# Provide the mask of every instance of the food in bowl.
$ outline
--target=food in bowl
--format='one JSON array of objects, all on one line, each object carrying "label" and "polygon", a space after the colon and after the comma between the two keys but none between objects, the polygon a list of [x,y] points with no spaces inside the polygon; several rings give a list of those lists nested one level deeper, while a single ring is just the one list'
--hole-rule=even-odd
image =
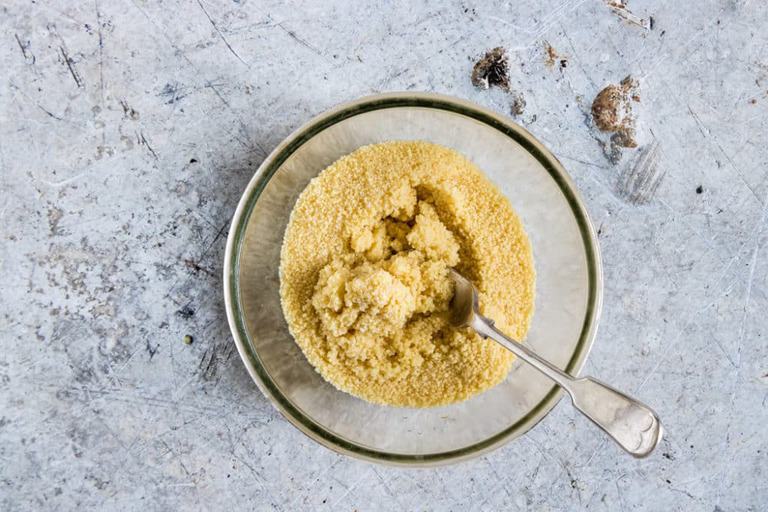
[{"label": "food in bowl", "polygon": [[290,332],[313,367],[332,385],[367,401],[394,406],[429,407],[463,401],[500,383],[509,372],[515,356],[493,341],[485,340],[470,330],[452,328],[446,315],[453,290],[447,270],[454,268],[474,282],[479,289],[483,313],[495,319],[499,329],[520,340],[528,330],[533,311],[535,274],[530,244],[521,223],[507,199],[474,164],[454,150],[424,141],[393,141],[362,147],[332,164],[309,183],[296,202],[284,235],[280,267],[280,297]]}]

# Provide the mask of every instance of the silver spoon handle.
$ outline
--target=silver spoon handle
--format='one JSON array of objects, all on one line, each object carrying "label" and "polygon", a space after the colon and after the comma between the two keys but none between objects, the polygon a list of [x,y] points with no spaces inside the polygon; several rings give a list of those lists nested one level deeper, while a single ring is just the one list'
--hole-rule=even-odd
[{"label": "silver spoon handle", "polygon": [[535,353],[527,347],[508,337],[496,328],[491,320],[476,313],[471,325],[483,338],[491,338],[515,354],[566,390],[571,398],[573,405],[619,444],[625,451],[638,458],[644,457],[651,453],[661,439],[663,431],[661,424],[655,412],[642,403],[603,383],[589,377],[575,379]]}]

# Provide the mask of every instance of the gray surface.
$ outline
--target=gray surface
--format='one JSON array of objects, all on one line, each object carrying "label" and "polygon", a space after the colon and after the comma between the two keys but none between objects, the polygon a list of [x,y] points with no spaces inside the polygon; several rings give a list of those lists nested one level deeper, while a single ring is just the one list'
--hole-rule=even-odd
[{"label": "gray surface", "polygon": [[[602,1],[523,2],[467,9],[459,3],[443,8],[407,3],[383,10],[373,2],[298,4],[212,1],[12,2],[0,4],[0,158],[2,241],[0,396],[0,510],[142,509],[481,510],[501,509],[572,510],[759,510],[768,502],[768,394],[766,212],[767,201],[768,9],[763,1],[631,2],[639,16],[654,15],[653,31],[622,21]],[[448,468],[415,471],[374,466],[335,455],[304,438],[276,413],[251,383],[233,347],[222,309],[220,275],[226,229],[240,192],[265,154],[304,120],[339,102],[377,91],[412,89],[452,93],[507,114],[511,95],[474,89],[468,81],[474,58],[497,44],[512,51],[511,83],[528,101],[520,121],[553,150],[571,172],[600,231],[606,278],[604,320],[586,370],[654,405],[665,423],[667,436],[656,455],[641,462],[626,457],[563,403],[527,436],[481,459]],[[628,151],[616,166],[607,161],[584,114],[598,89],[631,73],[640,81],[643,144],[654,134],[660,145],[658,165],[648,172],[661,182],[655,192],[627,189],[637,152]],[[544,40],[567,58],[567,68],[545,66]]]}]

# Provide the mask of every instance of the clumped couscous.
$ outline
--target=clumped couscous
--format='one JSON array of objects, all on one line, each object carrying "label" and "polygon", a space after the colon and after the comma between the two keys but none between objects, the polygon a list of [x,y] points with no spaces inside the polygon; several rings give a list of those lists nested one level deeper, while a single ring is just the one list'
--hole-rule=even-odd
[{"label": "clumped couscous", "polygon": [[501,330],[520,340],[525,336],[533,311],[535,276],[530,246],[525,231],[506,198],[469,160],[453,150],[428,142],[404,141],[367,145],[338,160],[310,182],[295,204],[285,235],[281,254],[280,289],[283,310],[291,332],[311,364],[335,387],[371,402],[399,406],[428,407],[464,400],[501,382],[509,372],[514,356],[501,346],[466,329],[452,328],[446,316],[453,290],[447,269],[454,268],[473,281],[480,291],[482,313],[494,319]]}]

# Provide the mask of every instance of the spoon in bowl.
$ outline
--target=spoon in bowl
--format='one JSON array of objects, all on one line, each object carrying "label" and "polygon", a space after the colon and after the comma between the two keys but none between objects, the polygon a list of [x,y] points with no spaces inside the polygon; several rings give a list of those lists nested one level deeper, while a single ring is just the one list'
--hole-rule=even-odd
[{"label": "spoon in bowl", "polygon": [[479,313],[479,298],[477,290],[471,282],[453,270],[449,271],[455,286],[454,296],[451,302],[449,313],[451,323],[457,327],[471,327],[483,338],[491,338],[551,379],[568,393],[575,408],[582,413],[605,432],[627,452],[637,458],[642,458],[650,454],[658,444],[663,434],[663,429],[657,414],[647,406],[617,390],[591,377],[575,378],[567,374],[520,343],[508,337],[496,328],[493,320],[485,317]]}]

